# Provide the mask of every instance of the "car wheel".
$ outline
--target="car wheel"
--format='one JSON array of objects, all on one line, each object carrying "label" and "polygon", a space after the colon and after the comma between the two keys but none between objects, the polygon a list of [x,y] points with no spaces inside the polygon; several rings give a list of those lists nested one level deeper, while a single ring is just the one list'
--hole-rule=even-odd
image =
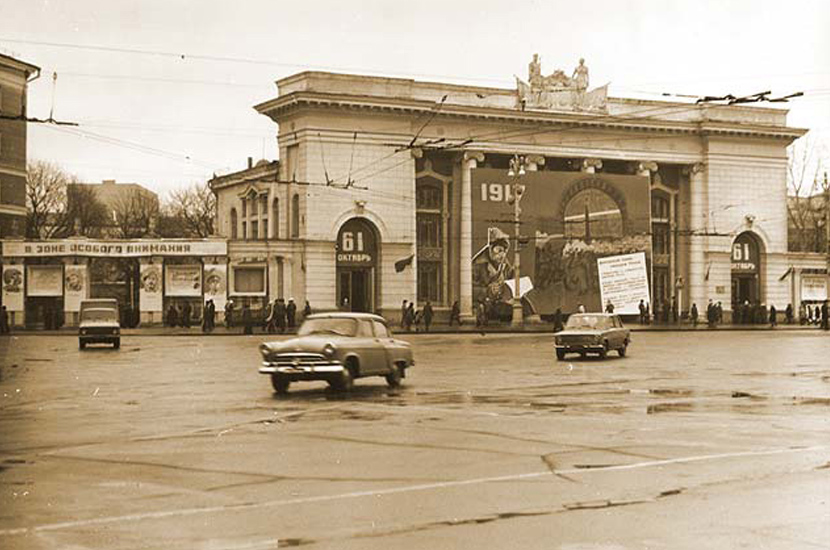
[{"label": "car wheel", "polygon": [[607,342],[603,343],[603,347],[599,352],[599,356],[602,360],[603,359],[607,358],[608,346]]},{"label": "car wheel", "polygon": [[625,342],[622,347],[618,348],[618,350],[617,350],[620,357],[625,357],[627,350],[627,342]]},{"label": "car wheel", "polygon": [[120,349],[120,339],[118,339],[113,342],[113,348],[116,349]]},{"label": "car wheel", "polygon": [[402,372],[401,367],[397,364],[393,364],[390,369],[390,371],[385,377],[388,386],[393,388],[400,386],[402,378]]},{"label": "car wheel", "polygon": [[272,374],[271,378],[272,386],[275,392],[279,394],[286,394],[290,385],[290,381],[282,377],[275,374]]},{"label": "car wheel", "polygon": [[558,349],[557,348],[556,353],[557,360],[564,360],[566,353],[564,350]]}]

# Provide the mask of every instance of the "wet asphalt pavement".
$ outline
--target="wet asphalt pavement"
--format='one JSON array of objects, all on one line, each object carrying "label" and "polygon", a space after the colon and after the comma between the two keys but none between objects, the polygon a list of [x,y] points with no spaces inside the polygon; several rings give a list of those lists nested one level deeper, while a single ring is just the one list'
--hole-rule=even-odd
[{"label": "wet asphalt pavement", "polygon": [[310,548],[532,548],[578,550],[664,548],[830,548],[830,336],[816,331],[757,332],[636,333],[627,358],[554,360],[551,335],[412,335],[417,363],[400,389],[389,390],[382,378],[360,379],[350,394],[333,393],[321,382],[293,384],[289,396],[275,397],[267,377],[257,374],[260,336],[124,337],[120,351],[101,348],[80,352],[73,337],[26,335],[0,339],[0,549],[178,549],[251,550],[299,546]]}]

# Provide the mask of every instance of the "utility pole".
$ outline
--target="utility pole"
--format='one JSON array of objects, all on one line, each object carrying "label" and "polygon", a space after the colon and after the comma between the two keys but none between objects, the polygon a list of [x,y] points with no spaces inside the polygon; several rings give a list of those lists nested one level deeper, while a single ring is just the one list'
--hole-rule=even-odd
[{"label": "utility pole", "polygon": [[826,271],[827,279],[826,288],[830,288],[830,182],[828,182],[828,176],[826,171],[824,174],[823,188],[824,192],[824,209],[825,241],[826,263]]},{"label": "utility pole", "polygon": [[513,216],[514,228],[514,287],[512,309],[512,326],[521,326],[523,323],[523,310],[521,302],[520,281],[520,253],[519,249],[520,233],[520,218],[521,214],[520,201],[524,191],[524,186],[520,184],[520,179],[525,173],[525,158],[515,155],[510,161],[510,165],[508,175],[513,178],[511,188],[511,198],[514,208]]}]

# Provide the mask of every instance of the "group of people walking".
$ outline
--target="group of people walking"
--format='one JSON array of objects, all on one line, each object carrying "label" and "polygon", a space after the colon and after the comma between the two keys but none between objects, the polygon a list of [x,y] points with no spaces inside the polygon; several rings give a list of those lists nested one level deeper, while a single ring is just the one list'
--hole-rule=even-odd
[{"label": "group of people walking", "polygon": [[416,331],[420,331],[421,322],[423,322],[425,332],[429,332],[433,320],[434,314],[433,308],[431,302],[427,301],[423,308],[419,311],[415,309],[415,302],[410,302],[403,300],[401,308],[400,325],[404,331],[411,331],[414,325]]}]

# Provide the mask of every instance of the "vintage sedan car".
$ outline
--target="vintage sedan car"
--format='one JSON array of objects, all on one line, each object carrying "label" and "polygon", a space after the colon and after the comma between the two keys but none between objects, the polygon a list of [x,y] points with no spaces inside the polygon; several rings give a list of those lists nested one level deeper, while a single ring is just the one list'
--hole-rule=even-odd
[{"label": "vintage sedan car", "polygon": [[352,386],[355,379],[370,376],[383,376],[390,387],[397,387],[406,375],[406,370],[415,364],[409,343],[393,338],[385,319],[377,315],[364,313],[322,313],[308,316],[299,329],[297,337],[286,341],[261,343],[260,350],[263,361],[258,372],[270,376],[273,388],[278,393],[286,393],[291,382],[322,379],[335,389],[347,392]]},{"label": "vintage sedan car", "polygon": [[567,353],[578,353],[583,356],[587,353],[597,353],[604,359],[609,351],[616,350],[621,358],[625,356],[630,340],[630,330],[624,327],[619,315],[602,313],[576,313],[569,317],[564,330],[555,333],[555,346],[557,359],[562,361]]},{"label": "vintage sedan car", "polygon": [[84,350],[87,344],[96,343],[109,343],[116,349],[120,348],[120,329],[118,303],[116,299],[91,299],[82,301],[80,305],[79,340],[79,348]]}]

